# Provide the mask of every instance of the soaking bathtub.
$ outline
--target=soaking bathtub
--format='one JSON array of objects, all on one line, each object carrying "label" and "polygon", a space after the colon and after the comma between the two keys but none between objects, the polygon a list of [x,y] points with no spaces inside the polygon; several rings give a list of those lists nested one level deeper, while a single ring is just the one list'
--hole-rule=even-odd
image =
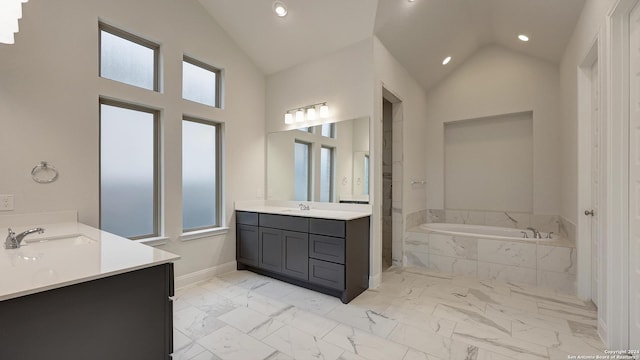
[{"label": "soaking bathtub", "polygon": [[541,238],[534,238],[532,230],[528,230],[480,225],[441,223],[426,223],[406,231],[402,252],[402,265],[424,267],[440,272],[512,283],[517,283],[553,289],[563,293],[576,295],[576,269],[577,255],[575,244],[553,233],[541,233]]},{"label": "soaking bathtub", "polygon": [[477,238],[489,238],[505,240],[518,240],[549,241],[553,240],[554,233],[540,233],[542,238],[534,238],[533,230],[527,230],[492,226],[461,224],[439,223],[426,223],[419,226],[428,232],[444,234],[456,236],[471,236]]}]

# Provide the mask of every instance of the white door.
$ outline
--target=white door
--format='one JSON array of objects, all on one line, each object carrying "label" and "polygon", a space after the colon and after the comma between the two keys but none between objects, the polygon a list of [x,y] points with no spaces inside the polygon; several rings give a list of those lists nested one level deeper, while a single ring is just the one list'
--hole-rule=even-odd
[{"label": "white door", "polygon": [[600,189],[601,163],[600,140],[601,129],[600,114],[599,108],[600,104],[598,65],[597,59],[592,65],[590,71],[590,80],[591,128],[592,132],[591,137],[591,207],[589,214],[591,218],[591,298],[594,304],[598,305],[598,279],[599,257],[600,222],[599,211]]},{"label": "white door", "polygon": [[629,349],[640,349],[640,6],[636,5],[629,17],[630,42],[629,53],[630,58],[629,65],[630,75],[629,128],[629,192],[630,196],[629,207],[629,294]]}]

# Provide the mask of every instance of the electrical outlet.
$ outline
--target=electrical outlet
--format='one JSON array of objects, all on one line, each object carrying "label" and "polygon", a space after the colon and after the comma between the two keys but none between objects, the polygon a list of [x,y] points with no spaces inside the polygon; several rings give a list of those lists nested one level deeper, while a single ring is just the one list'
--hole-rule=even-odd
[{"label": "electrical outlet", "polygon": [[12,195],[0,195],[0,211],[10,211],[14,210],[14,196]]}]

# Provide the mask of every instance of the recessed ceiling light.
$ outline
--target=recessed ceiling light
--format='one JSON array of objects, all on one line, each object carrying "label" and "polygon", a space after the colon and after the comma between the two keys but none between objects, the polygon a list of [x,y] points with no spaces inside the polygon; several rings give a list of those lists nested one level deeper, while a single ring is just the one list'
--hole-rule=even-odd
[{"label": "recessed ceiling light", "polygon": [[277,16],[282,17],[286,16],[288,11],[286,6],[283,2],[279,1],[275,1],[273,5],[273,9]]},{"label": "recessed ceiling light", "polygon": [[452,58],[453,57],[449,56],[445,58],[442,62],[443,65],[447,65],[451,60]]},{"label": "recessed ceiling light", "polygon": [[525,42],[529,41],[529,37],[527,35],[521,34],[519,36],[518,34],[518,39],[524,42]]},{"label": "recessed ceiling light", "polygon": [[410,2],[414,2],[416,0],[407,0]]}]

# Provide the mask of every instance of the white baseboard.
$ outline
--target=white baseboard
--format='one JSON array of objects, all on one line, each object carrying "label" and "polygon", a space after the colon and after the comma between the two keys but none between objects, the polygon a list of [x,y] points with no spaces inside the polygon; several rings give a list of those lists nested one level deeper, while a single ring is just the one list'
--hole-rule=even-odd
[{"label": "white baseboard", "polygon": [[381,274],[376,274],[378,275],[370,276],[369,279],[369,287],[370,289],[377,288],[381,283]]},{"label": "white baseboard", "polygon": [[194,272],[184,275],[179,276],[175,278],[175,288],[178,289],[190,286],[200,282],[206,281],[217,275],[227,273],[236,270],[236,261],[232,261],[226,263]]},{"label": "white baseboard", "polygon": [[597,332],[600,337],[600,340],[605,344],[605,348],[609,346],[607,340],[608,330],[607,332],[607,327],[606,323],[603,322],[602,319],[598,319],[598,325]]}]

